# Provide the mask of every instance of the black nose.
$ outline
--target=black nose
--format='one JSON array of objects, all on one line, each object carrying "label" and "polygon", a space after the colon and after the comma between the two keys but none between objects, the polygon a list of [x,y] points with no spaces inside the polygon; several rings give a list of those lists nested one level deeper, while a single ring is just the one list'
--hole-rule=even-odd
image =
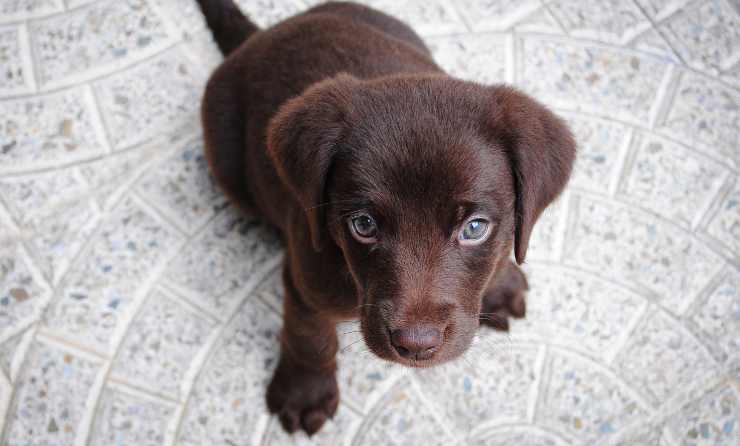
[{"label": "black nose", "polygon": [[396,329],[391,332],[391,342],[395,349],[401,357],[409,359],[424,360],[431,358],[442,342],[442,335],[439,329],[426,326],[418,326],[407,329]]}]

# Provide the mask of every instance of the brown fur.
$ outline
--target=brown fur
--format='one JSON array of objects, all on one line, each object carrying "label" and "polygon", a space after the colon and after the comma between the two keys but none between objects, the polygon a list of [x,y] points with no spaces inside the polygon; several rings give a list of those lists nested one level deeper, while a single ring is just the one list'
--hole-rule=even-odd
[{"label": "brown fur", "polygon": [[[267,392],[268,406],[288,431],[316,432],[337,409],[338,391],[335,377],[337,344],[335,325],[340,320],[359,318],[366,344],[379,357],[411,366],[429,366],[455,358],[468,348],[480,321],[501,329],[508,328],[507,316],[524,317],[527,285],[524,275],[508,258],[513,248],[518,264],[524,261],[531,231],[541,212],[560,192],[568,180],[575,153],[574,141],[564,123],[536,101],[507,86],[490,87],[451,78],[436,65],[420,38],[402,22],[369,8],[347,3],[325,4],[260,32],[241,15],[223,20],[214,14],[208,22],[217,38],[236,23],[248,39],[231,53],[211,77],[204,98],[202,112],[208,159],[213,173],[231,199],[247,211],[261,215],[281,230],[286,243],[284,324],[280,362]],[[494,225],[489,239],[476,246],[462,246],[456,238],[464,217],[475,213],[487,216]],[[359,244],[348,231],[347,216],[358,211],[371,212],[379,226],[377,244]],[[206,13],[230,0],[200,0]],[[424,355],[405,354],[399,343],[413,350],[424,347]],[[234,45],[224,36],[223,49]]]}]

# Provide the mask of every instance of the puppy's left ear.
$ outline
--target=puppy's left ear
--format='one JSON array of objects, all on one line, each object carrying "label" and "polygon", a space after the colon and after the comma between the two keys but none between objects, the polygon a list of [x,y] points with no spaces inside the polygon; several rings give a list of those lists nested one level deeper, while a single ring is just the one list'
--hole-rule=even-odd
[{"label": "puppy's left ear", "polygon": [[347,127],[346,120],[352,89],[360,80],[346,74],[340,74],[335,77],[321,82],[309,88],[302,94],[286,102],[271,120],[267,132],[267,152],[280,178],[292,193],[305,212],[310,232],[313,247],[317,251],[321,249],[324,233],[325,207],[323,203],[327,176],[339,142]]},{"label": "puppy's left ear", "polygon": [[493,141],[503,145],[509,159],[515,183],[516,198],[515,255],[516,260],[520,265],[524,262],[532,230],[542,212],[561,192],[569,179],[576,153],[576,145],[570,130],[564,122],[544,106],[526,95],[510,87],[497,86],[489,88],[488,110],[485,127]]}]

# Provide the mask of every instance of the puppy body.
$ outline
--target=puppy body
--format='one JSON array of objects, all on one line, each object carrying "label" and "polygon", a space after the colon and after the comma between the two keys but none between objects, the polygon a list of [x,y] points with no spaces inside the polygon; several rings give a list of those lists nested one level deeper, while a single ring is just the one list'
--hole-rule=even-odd
[{"label": "puppy body", "polygon": [[[450,78],[435,64],[422,40],[408,26],[378,11],[347,3],[328,3],[261,32],[241,15],[230,0],[199,0],[208,22],[227,57],[208,82],[202,109],[208,160],[215,177],[232,200],[248,212],[261,215],[281,230],[286,243],[284,323],[280,361],[268,390],[267,403],[288,431],[316,432],[337,409],[338,391],[335,376],[336,322],[359,317],[366,344],[377,356],[412,366],[428,366],[454,358],[466,350],[480,321],[501,329],[508,328],[506,316],[523,317],[526,278],[508,258],[513,248],[518,263],[523,261],[532,227],[544,208],[557,196],[567,182],[576,149],[569,131],[553,114],[527,96],[505,87],[487,87]],[[358,221],[375,231],[373,238],[357,235]],[[471,243],[464,235],[483,226],[487,232]]]}]

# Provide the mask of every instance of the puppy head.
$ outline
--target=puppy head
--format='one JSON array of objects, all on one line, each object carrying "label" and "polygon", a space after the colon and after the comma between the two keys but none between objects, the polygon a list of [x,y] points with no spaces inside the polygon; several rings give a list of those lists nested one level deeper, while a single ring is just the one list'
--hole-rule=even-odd
[{"label": "puppy head", "polygon": [[315,250],[331,242],[340,249],[356,285],[363,336],[369,348],[382,358],[413,366],[428,366],[454,358],[467,349],[477,329],[482,296],[492,275],[513,249],[518,263],[524,262],[531,230],[544,208],[558,195],[568,180],[576,149],[569,130],[555,115],[530,98],[508,87],[487,87],[442,76],[395,76],[364,82],[345,74],[318,84],[284,106],[274,118],[268,131],[268,151],[281,177],[304,209]]}]

